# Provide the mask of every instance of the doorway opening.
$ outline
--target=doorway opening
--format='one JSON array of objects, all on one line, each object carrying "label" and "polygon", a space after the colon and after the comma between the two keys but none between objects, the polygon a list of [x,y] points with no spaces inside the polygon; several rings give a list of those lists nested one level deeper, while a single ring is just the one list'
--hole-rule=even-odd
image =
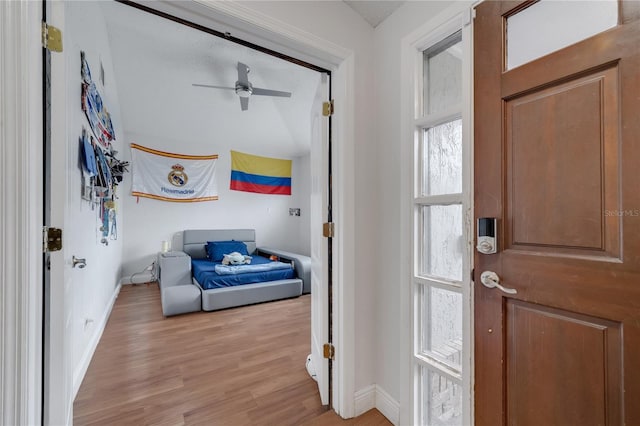
[{"label": "doorway opening", "polygon": [[[318,150],[322,155],[320,162],[320,168],[324,168],[324,171],[319,171],[319,175],[316,179],[312,178],[308,179],[316,185],[318,193],[318,199],[314,202],[319,202],[320,208],[314,210],[310,204],[309,213],[316,212],[319,216],[322,222],[331,220],[331,203],[332,197],[330,183],[331,152],[329,148],[330,144],[330,140],[331,128],[329,123],[325,130],[321,130],[322,135],[326,136],[326,140]],[[324,259],[318,265],[319,271],[317,277],[327,281],[318,283],[318,288],[324,292],[323,299],[317,304],[320,309],[316,310],[317,320],[323,322],[322,333],[329,333],[329,322],[326,314],[330,315],[331,299],[330,295],[331,289],[331,281],[332,273],[330,268],[333,254],[331,247],[331,238],[324,240],[320,239],[319,259]],[[94,326],[92,324],[100,322],[90,318],[91,313],[84,312],[77,316],[69,316],[68,311],[58,319],[63,321],[49,323],[50,327],[54,328],[58,327],[57,331],[63,334],[67,333],[66,342],[60,349],[64,354],[70,347],[74,346],[71,341],[74,330],[65,327],[73,326],[80,321],[84,324],[82,332],[89,330]],[[73,308],[74,300],[82,299],[82,295],[78,292],[73,293],[75,287],[74,283],[78,278],[73,276],[78,272],[65,267],[59,263],[53,262],[52,268],[58,268],[58,275],[65,284],[60,297],[71,297],[64,306]],[[71,226],[68,226],[67,244],[65,248],[70,256],[72,250],[93,250],[96,254],[97,259],[94,262],[88,261],[88,268],[100,261],[99,249],[104,251],[107,247],[98,246],[92,248],[85,245],[81,242],[75,242],[83,239],[83,235],[79,232],[73,231]],[[82,369],[78,369],[78,365],[85,363],[87,365],[90,358],[85,356],[87,352],[80,353],[69,354],[72,362],[60,371],[66,371],[73,374],[73,381],[70,381],[70,387],[66,388],[68,392],[75,393],[79,384],[78,379],[82,377]],[[69,76],[66,85],[70,86],[69,81],[74,81],[76,69],[73,65],[78,58],[69,56],[70,59],[64,60],[66,68],[63,75]],[[310,65],[305,68],[318,72],[321,72],[327,77],[322,83],[326,89],[324,96],[327,100],[330,96],[330,72],[322,68],[319,71],[313,68],[320,68]],[[66,188],[66,195],[62,199],[63,204],[76,195],[73,194],[74,188],[72,185]],[[116,248],[118,244],[122,244],[123,251],[127,244],[127,234],[120,237],[121,242],[114,243],[107,248]],[[72,123],[74,119],[73,115],[70,111],[76,107],[73,104],[67,111],[64,120],[67,123]],[[77,224],[70,212],[62,210],[65,217],[64,222],[70,225],[75,222]],[[73,39],[71,31],[66,33],[70,34],[70,44],[75,45],[70,47],[80,48],[81,42]],[[87,342],[87,340],[91,340],[91,336],[82,338],[81,344],[89,347],[98,342]],[[227,41],[231,38],[227,33],[214,34],[223,40]],[[107,58],[97,54],[96,63],[103,65]],[[323,343],[327,341],[328,336],[322,335],[317,341]],[[51,398],[51,391],[45,388],[45,399]],[[73,48],[69,48],[65,55],[75,55]],[[73,140],[73,135],[67,134],[64,140]],[[120,276],[126,276],[127,272],[119,268]],[[49,389],[55,389],[55,383],[48,383]],[[331,384],[326,385],[326,393],[330,392]],[[67,26],[71,25],[71,20],[67,19],[64,24]],[[104,84],[109,84],[109,77],[107,76]],[[330,380],[331,374],[326,373],[327,380]],[[61,176],[57,177],[53,176],[52,180],[61,179]],[[290,61],[300,66],[300,61]],[[68,205],[64,205],[60,207],[69,210]],[[326,361],[318,361],[319,364],[330,363]],[[312,168],[316,160],[310,160]],[[149,243],[154,246],[158,244],[156,241]],[[277,55],[279,59],[286,59],[281,55]],[[126,207],[124,214],[126,228]],[[120,197],[125,198],[124,190]],[[182,229],[179,224],[175,226],[178,229]],[[67,96],[73,102],[73,96]],[[62,14],[68,19],[63,9]],[[163,46],[156,46],[156,48],[163,49]],[[112,263],[117,256],[112,256]],[[130,138],[127,137],[125,141],[130,142]],[[114,4],[117,6],[126,7],[120,4]],[[258,51],[265,54],[264,49]],[[313,232],[309,229],[309,233],[313,236]],[[54,138],[61,135],[59,133],[52,138]],[[195,24],[188,26],[195,28]],[[246,43],[241,45],[247,48]],[[327,397],[327,402],[330,401],[330,397]],[[107,294],[107,299],[112,296]],[[326,119],[330,123],[331,118]],[[87,267],[83,272],[87,273]],[[63,412],[63,416],[69,415]],[[318,127],[322,127],[321,122]],[[65,159],[69,162],[69,157]],[[322,213],[317,213],[319,209]],[[57,66],[54,62],[53,67]],[[96,69],[104,68],[101,66]],[[123,188],[127,189],[126,184]],[[55,330],[51,333],[56,334]],[[58,350],[54,347],[53,351]],[[192,89],[190,86],[186,89]],[[72,154],[66,154],[72,157]],[[251,122],[246,125],[250,126]],[[177,18],[172,20],[175,22]],[[144,104],[141,108],[145,108]],[[91,296],[95,297],[95,293]],[[162,240],[159,237],[158,241]],[[152,250],[151,254],[155,253]],[[302,364],[305,361],[301,360]],[[48,373],[45,370],[45,375]],[[60,208],[55,206],[53,208]],[[127,146],[123,151],[128,148]],[[124,232],[123,228],[120,229]],[[53,404],[50,406],[53,408]],[[144,96],[139,97],[144,98]]]}]

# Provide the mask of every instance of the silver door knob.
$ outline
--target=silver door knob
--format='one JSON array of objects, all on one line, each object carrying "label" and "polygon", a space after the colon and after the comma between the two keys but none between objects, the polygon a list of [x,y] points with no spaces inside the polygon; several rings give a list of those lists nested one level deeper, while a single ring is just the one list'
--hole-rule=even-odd
[{"label": "silver door knob", "polygon": [[77,266],[81,269],[85,267],[86,265],[86,259],[84,258],[77,258],[74,256],[76,255],[72,256],[72,267],[74,268]]},{"label": "silver door knob", "polygon": [[501,285],[499,276],[493,271],[483,271],[480,277],[480,280],[483,285],[488,288],[497,288],[502,291],[509,294],[517,294],[517,289],[506,288]]}]

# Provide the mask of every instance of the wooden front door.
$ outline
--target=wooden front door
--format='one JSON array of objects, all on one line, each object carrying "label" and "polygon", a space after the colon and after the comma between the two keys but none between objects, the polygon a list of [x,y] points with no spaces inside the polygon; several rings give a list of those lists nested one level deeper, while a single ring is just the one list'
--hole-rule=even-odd
[{"label": "wooden front door", "polygon": [[[498,218],[498,253],[475,255],[475,417],[477,425],[640,425],[640,213],[640,23],[637,10],[628,11],[628,3],[621,6],[620,25],[514,69],[505,70],[505,19],[533,3],[487,2],[478,6],[474,24],[475,134],[475,216]],[[484,286],[479,278],[483,271],[494,271],[504,287],[517,291],[513,294]]]}]

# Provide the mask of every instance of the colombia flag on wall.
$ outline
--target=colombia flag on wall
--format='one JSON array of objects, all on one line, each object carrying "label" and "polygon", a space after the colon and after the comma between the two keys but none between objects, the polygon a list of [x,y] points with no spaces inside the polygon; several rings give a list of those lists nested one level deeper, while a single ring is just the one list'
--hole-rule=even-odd
[{"label": "colombia flag on wall", "polygon": [[269,194],[291,195],[291,178],[292,160],[286,160],[252,155],[235,151],[231,151],[231,170],[230,189],[240,191]]}]

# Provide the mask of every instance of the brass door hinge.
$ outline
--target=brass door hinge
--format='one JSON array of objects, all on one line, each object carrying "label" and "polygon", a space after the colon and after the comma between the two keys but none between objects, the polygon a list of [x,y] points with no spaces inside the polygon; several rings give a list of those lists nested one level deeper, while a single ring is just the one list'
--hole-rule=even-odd
[{"label": "brass door hinge", "polygon": [[56,52],[63,52],[62,33],[58,28],[53,26],[49,25],[45,22],[42,22],[42,43],[43,47],[51,51]]},{"label": "brass door hinge", "polygon": [[328,343],[327,343],[323,345],[323,356],[324,358],[333,360],[335,356],[335,348],[332,344]]},{"label": "brass door hinge", "polygon": [[331,238],[335,236],[335,230],[334,223],[332,222],[328,222],[323,224],[323,236],[327,238]]},{"label": "brass door hinge", "polygon": [[43,227],[43,252],[47,252],[60,251],[62,248],[62,229],[57,228]]},{"label": "brass door hinge", "polygon": [[331,101],[325,102],[323,102],[323,116],[329,116],[333,115],[334,111],[334,102],[332,99]]}]

